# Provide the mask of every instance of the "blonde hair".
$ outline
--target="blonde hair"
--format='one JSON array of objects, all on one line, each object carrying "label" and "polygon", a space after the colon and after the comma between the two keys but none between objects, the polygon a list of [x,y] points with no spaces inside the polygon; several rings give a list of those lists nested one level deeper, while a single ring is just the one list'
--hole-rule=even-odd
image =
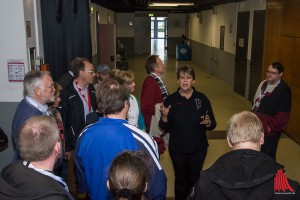
[{"label": "blonde hair", "polygon": [[54,85],[55,91],[54,96],[55,98],[59,96],[62,90],[62,87],[59,83],[55,82],[54,81]]},{"label": "blonde hair", "polygon": [[131,71],[121,71],[123,72],[119,73],[120,78],[124,80],[125,83],[129,85],[130,84],[133,82],[134,82],[135,78],[134,73]]},{"label": "blonde hair", "polygon": [[118,78],[125,82],[124,83],[128,85],[132,83],[133,82],[134,82],[135,77],[133,72],[131,71],[127,71],[116,69],[115,69],[111,71],[110,76],[112,78]]},{"label": "blonde hair", "polygon": [[119,76],[117,75],[122,71],[118,69],[112,69],[109,74],[110,79],[111,78],[115,78]]},{"label": "blonde hair", "polygon": [[260,120],[254,113],[248,111],[244,111],[233,115],[228,122],[227,127],[227,137],[229,141],[233,146],[239,143],[249,141],[254,143],[258,143],[260,140],[262,136],[263,132],[263,128],[262,124]]}]

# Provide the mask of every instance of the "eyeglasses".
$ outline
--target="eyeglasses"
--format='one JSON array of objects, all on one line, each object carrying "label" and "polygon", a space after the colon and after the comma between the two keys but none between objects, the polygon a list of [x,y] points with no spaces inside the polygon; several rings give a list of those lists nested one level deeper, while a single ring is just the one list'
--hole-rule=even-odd
[{"label": "eyeglasses", "polygon": [[53,83],[49,86],[43,86],[43,88],[55,89],[54,88],[54,83]]},{"label": "eyeglasses", "polygon": [[278,72],[274,72],[267,70],[266,72],[267,74],[276,75],[280,73]]},{"label": "eyeglasses", "polygon": [[83,70],[86,72],[93,74],[95,74],[95,71],[91,70]]}]

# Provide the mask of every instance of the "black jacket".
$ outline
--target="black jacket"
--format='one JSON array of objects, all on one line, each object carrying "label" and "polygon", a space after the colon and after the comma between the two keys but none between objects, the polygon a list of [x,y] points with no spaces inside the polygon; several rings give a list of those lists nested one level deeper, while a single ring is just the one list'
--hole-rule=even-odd
[{"label": "black jacket", "polygon": [[[180,95],[179,90],[168,96],[164,102],[165,107],[171,106],[170,110],[168,114],[168,122],[164,122],[160,119],[159,125],[161,129],[170,133],[169,150],[174,152],[193,153],[198,151],[202,151],[209,146],[208,141],[206,135],[206,130],[212,130],[216,127],[216,123],[210,101],[203,93],[197,91],[193,88],[192,96],[188,99]],[[211,122],[210,128],[200,124],[201,117],[205,115],[205,113],[209,115]]]},{"label": "black jacket", "polygon": [[37,199],[42,200],[73,200],[72,196],[65,190],[63,186],[52,178],[38,172],[33,169],[27,167],[22,164],[22,161],[17,161],[11,164],[4,168],[1,173],[0,180],[0,200],[35,200]]},{"label": "black jacket", "polygon": [[[60,107],[63,121],[65,138],[66,152],[73,150],[75,146],[77,138],[86,125],[83,103],[78,93],[74,87],[73,82],[69,82],[71,83],[61,92],[61,100]],[[91,105],[94,111],[96,111],[96,99],[94,86],[90,84],[88,87],[90,94],[91,101]]]},{"label": "black jacket", "polygon": [[[261,152],[248,149],[241,150],[235,150],[225,154],[217,160],[211,168],[201,172],[200,177],[191,192],[187,200],[232,200],[293,200],[300,199],[300,189],[298,183],[288,178],[287,180],[283,173],[280,179],[274,178],[279,175],[278,171],[283,169],[283,167],[267,155]],[[285,185],[286,190],[281,190],[275,185]]]}]

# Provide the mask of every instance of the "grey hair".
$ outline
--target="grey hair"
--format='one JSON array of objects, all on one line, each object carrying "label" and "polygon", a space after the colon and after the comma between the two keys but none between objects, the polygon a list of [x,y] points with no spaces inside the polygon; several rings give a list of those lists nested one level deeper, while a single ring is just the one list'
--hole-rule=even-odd
[{"label": "grey hair", "polygon": [[43,80],[42,80],[45,75],[50,75],[52,74],[48,71],[41,71],[33,70],[31,71],[30,71],[25,74],[24,83],[24,94],[25,96],[34,97],[35,93],[35,89],[38,87],[43,87],[44,85]]}]

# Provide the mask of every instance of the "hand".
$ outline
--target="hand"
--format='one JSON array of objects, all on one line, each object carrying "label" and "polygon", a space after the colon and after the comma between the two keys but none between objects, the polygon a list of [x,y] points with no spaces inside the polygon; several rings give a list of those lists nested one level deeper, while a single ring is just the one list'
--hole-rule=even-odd
[{"label": "hand", "polygon": [[161,112],[163,117],[167,117],[170,109],[171,107],[171,106],[170,104],[167,108],[163,106],[165,105],[161,104]]},{"label": "hand", "polygon": [[65,152],[64,155],[64,159],[66,160],[70,160],[71,156],[71,151],[67,152]]},{"label": "hand", "polygon": [[206,114],[202,116],[201,115],[201,119],[200,124],[202,124],[206,126],[206,127],[210,127],[211,126],[211,122],[210,118],[208,114],[208,111],[206,111]]}]

